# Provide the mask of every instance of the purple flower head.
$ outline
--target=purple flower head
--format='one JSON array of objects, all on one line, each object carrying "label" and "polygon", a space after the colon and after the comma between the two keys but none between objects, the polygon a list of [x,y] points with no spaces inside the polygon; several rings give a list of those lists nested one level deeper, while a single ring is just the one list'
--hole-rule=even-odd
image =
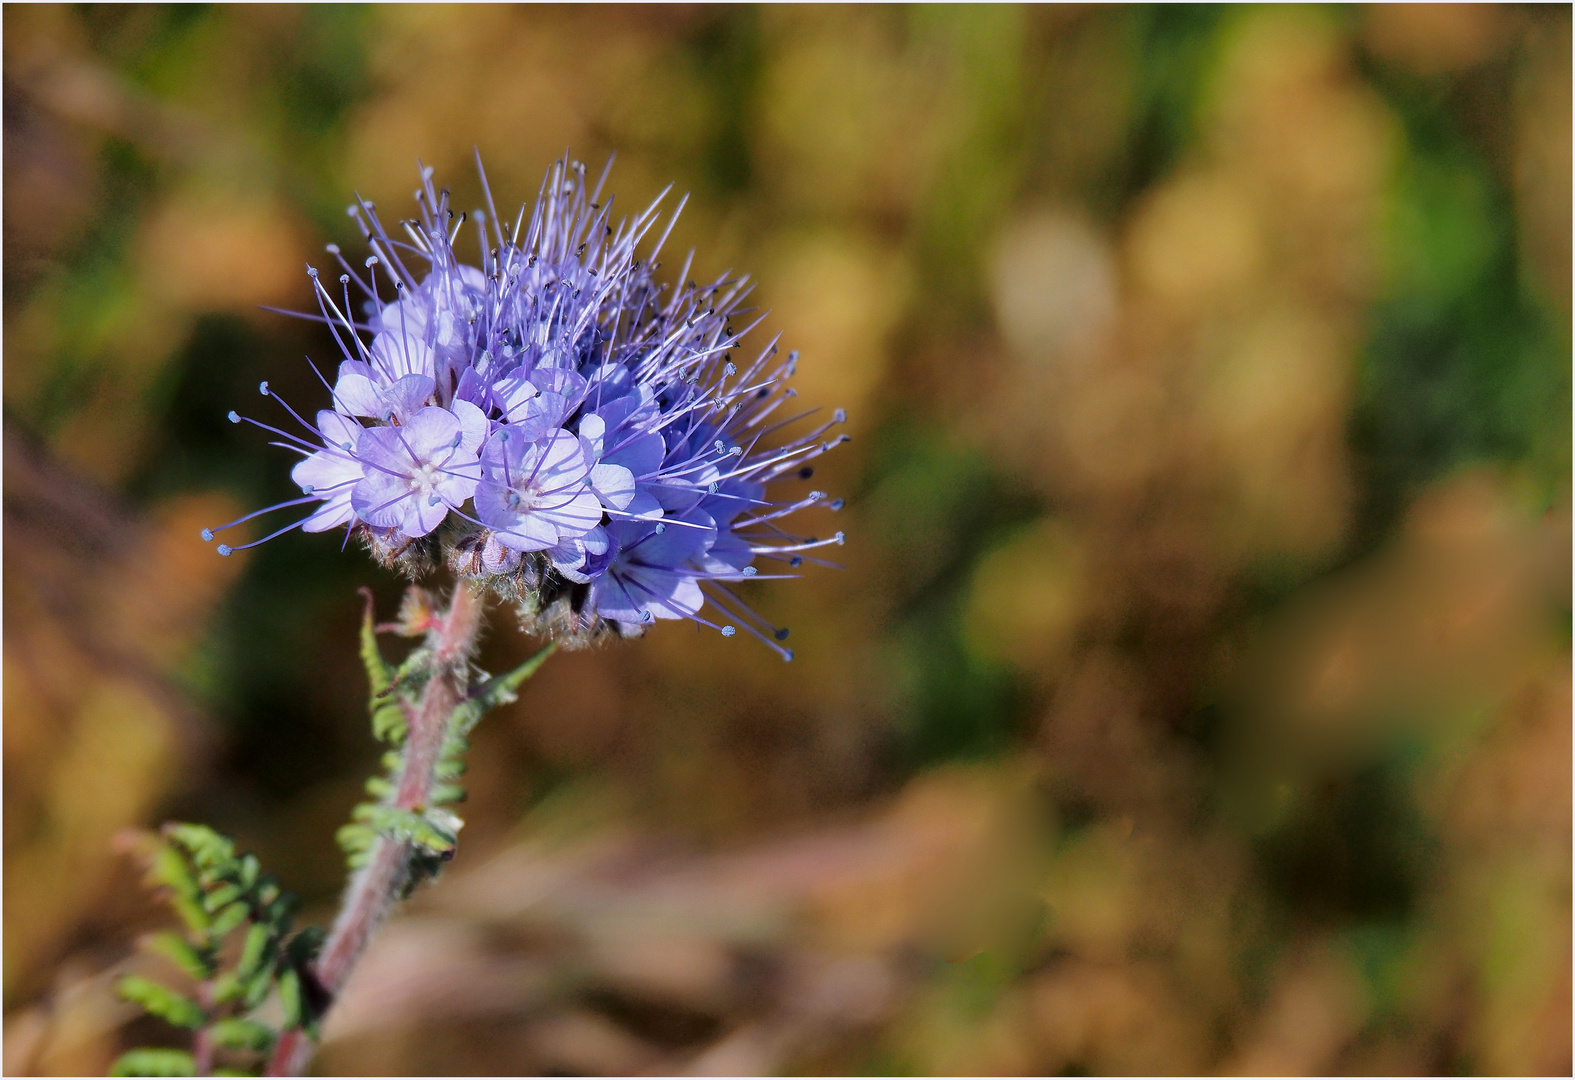
[{"label": "purple flower head", "polygon": [[[372,251],[358,268],[329,246],[341,269],[338,294],[311,268],[320,311],[341,352],[328,408],[311,425],[281,402],[306,436],[253,420],[303,456],[292,473],[304,496],[267,509],[319,503],[293,527],[316,532],[339,526],[363,537],[377,558],[413,573],[442,554],[456,573],[477,580],[516,604],[526,626],[576,643],[606,632],[633,636],[658,619],[687,618],[734,636],[740,626],[789,659],[782,630],[761,619],[734,589],[746,579],[795,575],[814,549],[843,540],[792,534],[787,519],[813,507],[840,508],[820,491],[783,497],[775,489],[810,477],[812,460],[848,436],[828,437],[846,419],[840,409],[822,424],[793,407],[796,353],[780,358],[774,340],[748,360],[734,361],[742,339],[764,316],[744,322],[748,278],[725,275],[705,285],[687,281],[692,261],[684,262],[676,289],[656,284],[657,260],[677,212],[653,240],[660,198],[631,219],[614,221],[601,182],[587,186],[583,166],[562,160],[549,171],[537,200],[506,228],[493,207],[455,218],[423,169],[418,221],[402,223],[406,239],[394,240],[367,202],[350,208]],[[479,266],[463,263],[453,247],[468,217],[480,233]]]}]

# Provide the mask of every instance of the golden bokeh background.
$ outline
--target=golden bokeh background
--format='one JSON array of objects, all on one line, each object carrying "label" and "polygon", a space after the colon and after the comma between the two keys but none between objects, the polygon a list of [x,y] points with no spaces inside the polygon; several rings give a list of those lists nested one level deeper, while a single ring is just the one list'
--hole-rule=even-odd
[{"label": "golden bokeh background", "polygon": [[[824,459],[816,485],[846,496],[844,569],[754,588],[758,607],[793,628],[796,662],[686,626],[661,626],[641,641],[553,658],[519,702],[477,732],[460,856],[383,931],[328,1026],[319,1071],[356,1073],[1567,1073],[1571,1066],[1571,31],[1569,7],[381,7],[8,5],[4,11],[4,1063],[7,1074],[100,1074],[122,1047],[174,1038],[112,995],[140,935],[163,921],[117,838],[177,815],[233,832],[327,921],[343,877],[332,835],[375,763],[354,639],[362,583],[392,612],[401,584],[328,537],[293,534],[224,561],[197,530],[288,494],[287,458],[223,419],[265,378],[299,409],[322,398],[303,356],[335,362],[326,334],[259,306],[306,307],[305,267],[331,241],[355,251],[351,193],[403,214],[421,159],[466,207],[481,200],[471,155],[479,147],[501,207],[530,199],[555,156],[616,160],[610,186],[632,211],[670,183],[693,194],[674,235],[702,274],[749,270],[772,331],[805,355],[797,387],[809,403],[848,408],[854,442]],[[495,671],[532,648],[497,611],[483,661]]]}]

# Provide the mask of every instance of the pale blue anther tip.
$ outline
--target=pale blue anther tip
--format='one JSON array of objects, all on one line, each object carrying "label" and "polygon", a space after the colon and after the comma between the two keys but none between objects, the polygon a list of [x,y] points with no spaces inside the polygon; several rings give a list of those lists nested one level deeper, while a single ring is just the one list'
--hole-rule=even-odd
[{"label": "pale blue anther tip", "polygon": [[726,625],[721,628],[722,637],[733,637],[736,633],[736,627],[730,625]]},{"label": "pale blue anther tip", "polygon": [[666,526],[664,522],[657,522],[654,527],[654,531],[659,534],[665,532]]},{"label": "pale blue anther tip", "polygon": [[305,495],[309,495],[313,494],[315,489],[313,485],[307,484],[301,486],[302,493]]},{"label": "pale blue anther tip", "polygon": [[232,554],[233,549],[229,545],[221,544],[216,548],[218,555],[227,557]]},{"label": "pale blue anther tip", "polygon": [[845,409],[839,408],[833,413],[833,418],[836,423],[844,423],[847,419],[847,413]]},{"label": "pale blue anther tip", "polygon": [[204,527],[201,531],[201,537],[204,542],[211,542],[214,538],[214,534],[211,529]]},{"label": "pale blue anther tip", "polygon": [[241,420],[241,418],[235,410],[228,411],[227,417],[232,424],[238,424]]},{"label": "pale blue anther tip", "polygon": [[743,569],[742,574],[745,576],[755,576],[758,570],[753,566],[748,566]]},{"label": "pale blue anther tip", "polygon": [[785,662],[791,662],[794,658],[795,655],[793,651],[789,649],[783,649],[783,658]]},{"label": "pale blue anther tip", "polygon": [[268,396],[269,392],[269,384],[267,380],[263,380],[259,385],[259,393],[264,396]]},{"label": "pale blue anther tip", "polygon": [[843,498],[837,498],[828,505],[831,510],[836,511],[842,509],[845,504]]},{"label": "pale blue anther tip", "polygon": [[845,544],[845,535],[843,531],[839,531],[835,534],[834,539],[836,544],[841,545]]}]

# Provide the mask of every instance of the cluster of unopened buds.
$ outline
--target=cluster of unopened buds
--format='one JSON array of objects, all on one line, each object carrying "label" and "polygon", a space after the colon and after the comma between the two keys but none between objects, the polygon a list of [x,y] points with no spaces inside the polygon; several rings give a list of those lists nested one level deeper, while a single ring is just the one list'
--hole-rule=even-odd
[{"label": "cluster of unopened buds", "polygon": [[[670,291],[652,277],[673,219],[641,259],[637,251],[658,223],[660,198],[636,217],[614,223],[599,183],[587,186],[583,166],[563,160],[550,169],[537,203],[506,228],[493,207],[456,218],[426,168],[416,198],[420,215],[388,233],[369,202],[351,206],[372,253],[357,267],[332,246],[338,286],[311,267],[320,314],[344,355],[329,390],[332,405],[307,420],[262,384],[302,432],[231,413],[268,431],[303,457],[291,474],[302,495],[202,533],[210,542],[222,530],[285,507],[311,507],[306,516],[250,544],[217,546],[223,556],[297,528],[359,535],[377,559],[414,577],[445,560],[453,572],[515,603],[526,628],[572,645],[609,632],[631,637],[656,619],[691,619],[732,637],[741,627],[790,660],[785,631],[760,617],[731,587],[748,579],[787,576],[844,535],[806,536],[787,531],[787,518],[812,507],[840,508],[841,502],[813,489],[787,498],[767,493],[772,481],[809,480],[814,459],[849,436],[830,433],[847,418],[840,408],[823,420],[793,407],[796,353],[779,356],[775,340],[745,361],[733,351],[759,320],[743,323],[749,280],[725,275],[707,286],[688,281],[689,261]],[[462,263],[454,250],[469,215],[480,236],[480,266]]]}]

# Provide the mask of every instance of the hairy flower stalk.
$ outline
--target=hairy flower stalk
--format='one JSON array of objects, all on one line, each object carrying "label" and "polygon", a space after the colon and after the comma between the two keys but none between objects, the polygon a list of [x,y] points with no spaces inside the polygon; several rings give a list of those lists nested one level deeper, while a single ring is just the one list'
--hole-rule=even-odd
[{"label": "hairy flower stalk", "polygon": [[[436,618],[432,651],[432,672],[411,718],[404,752],[402,773],[394,803],[398,809],[422,812],[430,802],[435,770],[450,717],[464,698],[467,690],[469,662],[480,626],[482,601],[475,587],[463,585],[456,589],[449,610]],[[408,872],[411,844],[379,836],[370,861],[353,879],[346,902],[325,944],[317,964],[318,979],[329,993],[337,993],[390,899],[404,883],[399,878]]]},{"label": "hairy flower stalk", "polygon": [[[431,802],[436,769],[452,715],[467,695],[470,660],[481,624],[482,598],[475,586],[461,585],[455,591],[448,611],[432,618],[431,649],[431,674],[410,717],[401,774],[393,805],[401,810],[422,813]],[[407,885],[416,852],[413,842],[379,835],[366,864],[353,875],[339,913],[315,965],[316,980],[330,1001],[338,995],[373,933]],[[268,1068],[268,1075],[301,1075],[310,1059],[312,1043],[304,1032],[294,1030],[280,1039]]]},{"label": "hairy flower stalk", "polygon": [[[563,159],[549,171],[538,199],[506,231],[493,206],[474,213],[480,265],[464,263],[453,248],[466,223],[423,169],[417,218],[389,231],[366,201],[349,208],[372,251],[358,268],[329,246],[341,269],[336,290],[311,266],[319,312],[342,354],[332,381],[319,373],[330,402],[308,420],[262,383],[259,390],[284,410],[282,425],[229,413],[268,432],[300,458],[290,474],[302,495],[201,533],[205,541],[268,512],[295,507],[306,515],[256,541],[216,547],[225,556],[297,528],[313,533],[343,527],[384,564],[413,578],[445,565],[457,580],[446,610],[413,586],[394,630],[421,641],[396,669],[381,658],[369,595],[361,640],[374,736],[390,744],[386,767],[339,836],[354,871],[327,939],[311,928],[289,937],[288,912],[226,841],[195,826],[181,826],[202,874],[165,869],[200,944],[176,951],[200,979],[198,1002],[144,980],[123,991],[151,1011],[195,1030],[193,1053],[145,1049],[122,1057],[120,1072],[167,1075],[235,1068],[249,1053],[273,1075],[299,1075],[309,1063],[317,1027],[393,904],[452,857],[462,822],[446,807],[464,796],[458,785],[469,731],[486,710],[508,701],[553,648],[639,634],[659,619],[687,619],[734,638],[740,628],[789,661],[788,631],[762,618],[735,589],[744,581],[793,576],[821,548],[844,540],[789,532],[790,519],[816,508],[839,510],[842,501],[802,487],[816,458],[848,437],[830,433],[847,419],[840,408],[824,420],[794,407],[796,352],[779,358],[775,339],[750,358],[734,352],[760,319],[743,306],[749,281],[724,275],[704,286],[688,280],[688,260],[670,291],[652,276],[676,213],[642,254],[659,221],[657,200],[631,220],[616,222],[580,165]],[[508,674],[477,678],[472,659],[488,593],[513,606],[525,630],[548,638],[547,648]],[[222,938],[248,919],[253,923],[236,973],[219,973]],[[247,1015],[274,993],[285,1006],[282,1031]]]}]

